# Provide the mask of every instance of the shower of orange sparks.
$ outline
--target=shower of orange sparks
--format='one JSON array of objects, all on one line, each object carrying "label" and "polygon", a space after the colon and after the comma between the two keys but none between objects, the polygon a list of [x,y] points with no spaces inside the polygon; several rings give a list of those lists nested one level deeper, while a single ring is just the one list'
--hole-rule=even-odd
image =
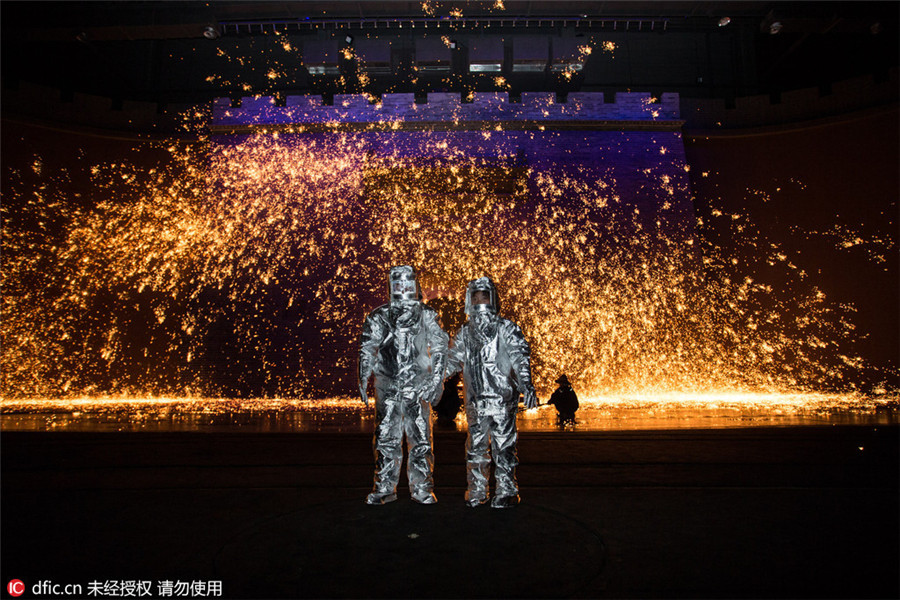
[{"label": "shower of orange sparks", "polygon": [[[379,297],[386,267],[399,263],[417,264],[426,289],[461,290],[468,279],[490,272],[503,291],[505,313],[520,324],[533,344],[535,380],[546,395],[558,373],[567,373],[586,398],[612,394],[707,393],[717,389],[786,394],[824,384],[840,386],[865,361],[842,351],[842,344],[855,335],[853,323],[818,290],[803,287],[804,275],[781,250],[759,238],[745,216],[713,212],[770,264],[781,266],[789,278],[788,295],[775,294],[771,286],[735,272],[736,260],[703,239],[667,234],[668,202],[649,226],[636,208],[629,220],[613,179],[587,182],[549,171],[528,173],[538,196],[524,203],[513,167],[496,166],[511,157],[479,158],[432,138],[433,148],[448,156],[445,182],[399,155],[371,157],[362,134],[334,133],[327,137],[292,138],[261,134],[207,152],[202,146],[169,145],[173,163],[146,171],[127,164],[98,165],[92,170],[96,186],[115,191],[115,199],[90,206],[54,195],[52,186],[24,201],[35,218],[67,223],[63,238],[36,240],[29,230],[3,229],[3,397],[63,397],[110,392],[141,395],[154,388],[178,395],[211,393],[195,361],[203,354],[203,334],[235,306],[244,311],[233,324],[250,353],[275,353],[264,312],[276,301],[287,307],[304,301],[311,312],[297,318],[319,322],[319,344],[339,346],[333,366],[309,360],[315,348],[298,340],[292,384],[279,394],[314,397],[315,381],[331,377],[331,367],[347,369],[354,359],[350,341],[366,308],[358,300],[360,295]],[[131,345],[137,312],[116,311],[110,321],[100,317],[99,298],[125,308],[132,304],[152,313],[173,369],[163,378],[151,372],[144,380],[117,374],[143,364]],[[671,196],[676,191],[670,177],[645,169],[646,181]],[[203,303],[210,290],[225,299],[226,305]],[[405,180],[373,177],[397,171],[414,174]],[[497,177],[513,182],[504,194],[496,195]],[[473,174],[496,171],[482,182]],[[41,161],[35,161],[35,173],[43,177]],[[314,302],[302,295],[315,289]]]}]

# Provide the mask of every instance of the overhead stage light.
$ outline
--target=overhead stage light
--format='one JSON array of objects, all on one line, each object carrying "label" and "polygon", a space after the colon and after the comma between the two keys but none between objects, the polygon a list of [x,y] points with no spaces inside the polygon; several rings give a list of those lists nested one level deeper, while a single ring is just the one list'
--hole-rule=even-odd
[{"label": "overhead stage light", "polygon": [[207,39],[212,40],[216,39],[220,36],[220,32],[216,27],[210,26],[206,26],[203,30],[203,36]]},{"label": "overhead stage light", "polygon": [[348,34],[348,35],[345,36],[345,42],[348,44],[352,44],[354,39],[353,36]]},{"label": "overhead stage light", "polygon": [[724,27],[731,23],[731,18],[726,16],[719,19],[718,24],[719,27]]}]

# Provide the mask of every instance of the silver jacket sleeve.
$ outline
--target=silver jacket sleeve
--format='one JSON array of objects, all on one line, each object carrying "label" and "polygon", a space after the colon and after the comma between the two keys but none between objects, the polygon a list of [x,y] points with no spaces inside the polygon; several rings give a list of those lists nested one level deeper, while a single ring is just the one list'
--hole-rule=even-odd
[{"label": "silver jacket sleeve", "polygon": [[462,326],[454,336],[448,349],[444,379],[448,378],[462,371],[465,363],[466,353],[466,327]]},{"label": "silver jacket sleeve", "polygon": [[449,337],[440,326],[436,311],[426,306],[423,315],[423,324],[427,333],[428,347],[429,356],[431,361],[431,374],[427,389],[427,393],[423,394],[423,398],[433,404],[439,402],[443,388],[443,383],[448,355],[448,341]]},{"label": "silver jacket sleeve", "polygon": [[367,402],[366,391],[369,380],[375,371],[377,364],[379,351],[389,331],[389,326],[379,308],[368,315],[363,325],[360,341],[358,368],[358,374],[360,393],[363,401]]},{"label": "silver jacket sleeve", "polygon": [[531,377],[530,364],[530,347],[521,329],[513,322],[505,320],[503,329],[505,341],[509,354],[512,374],[516,381],[518,390],[523,393],[525,408],[533,408],[537,406],[538,401]]}]

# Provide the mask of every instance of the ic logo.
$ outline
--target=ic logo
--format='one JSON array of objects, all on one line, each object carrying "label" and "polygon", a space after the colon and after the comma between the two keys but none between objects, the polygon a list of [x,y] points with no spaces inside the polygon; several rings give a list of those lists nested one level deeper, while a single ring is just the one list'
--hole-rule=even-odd
[{"label": "ic logo", "polygon": [[16,579],[9,581],[7,588],[8,593],[12,596],[15,597],[21,596],[24,592],[25,588],[24,584],[21,580]]}]

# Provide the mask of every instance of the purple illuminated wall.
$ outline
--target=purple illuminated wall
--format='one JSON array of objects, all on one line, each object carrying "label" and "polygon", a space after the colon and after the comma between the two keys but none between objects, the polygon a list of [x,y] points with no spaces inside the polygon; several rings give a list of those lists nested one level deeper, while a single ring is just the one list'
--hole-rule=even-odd
[{"label": "purple illuminated wall", "polygon": [[528,168],[531,182],[542,173],[560,173],[591,186],[603,181],[622,206],[621,213],[631,220],[636,207],[647,223],[658,219],[660,206],[666,205],[664,229],[689,234],[693,231],[693,218],[677,94],[663,94],[659,100],[646,93],[618,93],[613,103],[604,103],[603,93],[570,93],[565,103],[557,103],[553,93],[522,93],[521,102],[509,103],[506,93],[475,93],[470,103],[462,103],[458,94],[431,93],[424,104],[415,104],[414,94],[387,94],[375,105],[362,95],[335,95],[333,105],[325,106],[319,96],[289,96],[280,108],[271,97],[243,98],[240,108],[232,108],[230,99],[218,99],[214,104],[211,130],[217,144],[237,143],[252,133],[269,132],[299,140],[323,141],[339,132],[354,131],[366,142],[366,152],[376,155],[418,159],[423,162],[446,160],[459,155]]}]

